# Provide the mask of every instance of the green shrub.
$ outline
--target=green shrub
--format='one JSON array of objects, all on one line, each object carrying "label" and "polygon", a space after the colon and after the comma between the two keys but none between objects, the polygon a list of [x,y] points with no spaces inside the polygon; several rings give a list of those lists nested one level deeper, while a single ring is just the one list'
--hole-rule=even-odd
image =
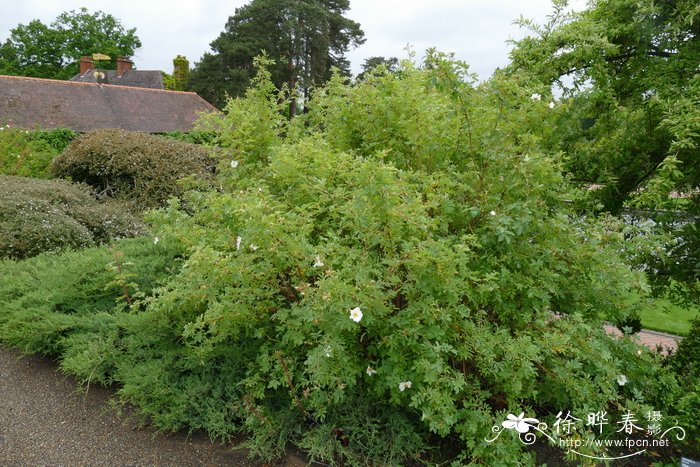
[{"label": "green shrub", "polygon": [[181,132],[177,132],[170,132],[159,134],[164,137],[170,138],[188,143],[203,145],[216,145],[217,133],[204,131],[199,131]]},{"label": "green shrub", "polygon": [[635,334],[639,333],[642,329],[642,323],[641,318],[637,312],[633,312],[629,314],[618,319],[615,324],[620,331],[625,334]]},{"label": "green shrub", "polygon": [[142,300],[149,296],[158,284],[179,267],[178,248],[154,242],[151,237],[118,241],[114,245],[86,249],[76,252],[49,253],[22,261],[0,261],[0,341],[28,352],[60,357],[62,368],[86,381],[97,381],[107,384],[113,382],[116,365],[123,350],[120,344],[128,318],[138,309],[138,304],[125,308],[125,293],[135,300]]},{"label": "green shrub", "polygon": [[670,360],[671,366],[676,373],[683,386],[675,411],[680,425],[685,428],[688,433],[687,444],[693,447],[695,456],[700,455],[700,427],[697,422],[697,417],[700,412],[700,318],[692,322],[692,327],[687,337],[680,341],[677,350]]},{"label": "green shrub", "polygon": [[31,133],[34,139],[43,141],[45,142],[59,153],[66,149],[71,143],[75,139],[80,135],[73,130],[65,128],[55,128],[57,129],[35,130]]},{"label": "green shrub", "polygon": [[[552,425],[558,411],[623,413],[670,409],[677,401],[679,381],[653,352],[644,352],[630,338],[613,339],[603,331],[600,316],[612,321],[629,313],[631,298],[644,285],[641,273],[632,272],[617,256],[623,236],[605,222],[573,216],[567,204],[568,190],[555,159],[539,150],[538,135],[547,128],[547,106],[530,100],[532,91],[514,81],[498,80],[476,88],[466,84],[464,65],[432,53],[423,69],[405,63],[397,75],[371,76],[352,88],[337,77],[318,93],[308,115],[288,125],[267,119],[279,110],[280,98],[263,72],[246,99],[230,101],[227,114],[209,118],[206,125],[224,131],[218,141],[233,153],[217,179],[218,192],[189,192],[184,210],[178,198],[149,215],[162,245],[187,254],[181,265],[164,277],[158,268],[146,274],[163,278],[161,285],[128,304],[123,288],[145,290],[123,264],[96,280],[113,289],[104,310],[72,319],[78,306],[51,296],[40,319],[21,310],[35,310],[27,293],[32,277],[14,289],[0,286],[0,295],[13,303],[0,308],[0,339],[29,349],[63,354],[63,367],[89,381],[118,382],[120,397],[135,404],[145,418],[162,430],[201,429],[224,441],[236,433],[248,433],[251,452],[262,459],[277,458],[290,443],[331,464],[394,465],[417,461],[456,464],[515,465],[535,462],[512,431],[491,445],[485,441],[509,414],[526,413]],[[146,251],[128,257],[136,264],[153,261]],[[11,263],[8,273],[21,278],[22,263]],[[604,448],[590,447],[584,453],[602,456]],[[67,256],[41,255],[61,263]]]},{"label": "green shrub", "polygon": [[185,212],[175,203],[154,218],[160,236],[183,243],[190,254],[180,273],[171,277],[130,328],[120,395],[137,404],[160,429],[202,428],[223,439],[240,429],[249,433],[252,452],[266,458],[275,457],[288,442],[304,447],[317,459],[355,464],[403,463],[429,449],[458,446],[458,463],[512,464],[531,461],[517,438],[502,436],[497,445],[484,442],[507,414],[532,413],[551,424],[560,409],[585,414],[593,408],[618,415],[622,412],[670,408],[678,385],[673,375],[628,339],[616,340],[604,334],[599,315],[611,320],[628,313],[631,293],[644,285],[642,274],[629,271],[617,254],[623,236],[597,220],[576,218],[567,208],[568,190],[555,159],[539,150],[538,133],[546,130],[548,108],[530,100],[532,91],[506,79],[476,88],[465,84],[463,65],[434,54],[423,70],[405,64],[400,74],[372,77],[350,88],[337,77],[309,103],[309,115],[286,128],[286,138],[262,123],[279,105],[278,95],[264,83],[244,100],[230,101],[227,115],[209,118],[208,126],[223,129],[235,162],[220,173],[222,193],[192,194]]},{"label": "green shrub", "polygon": [[49,166],[53,158],[59,154],[62,149],[59,139],[67,137],[70,130],[53,130],[31,131],[0,126],[0,174],[44,178],[49,178]]},{"label": "green shrub", "polygon": [[54,175],[90,185],[100,194],[127,200],[139,209],[162,206],[170,197],[180,195],[184,191],[177,181],[187,177],[206,179],[211,177],[214,165],[210,150],[201,146],[143,133],[108,129],[89,132],[79,137],[58,157],[53,160],[51,170]]},{"label": "green shrub", "polygon": [[110,239],[137,236],[145,231],[144,224],[116,202],[100,203],[92,196],[88,187],[73,184],[60,180],[39,180],[27,178],[0,175],[0,258],[26,258],[43,252],[69,248],[81,248],[109,241]]}]

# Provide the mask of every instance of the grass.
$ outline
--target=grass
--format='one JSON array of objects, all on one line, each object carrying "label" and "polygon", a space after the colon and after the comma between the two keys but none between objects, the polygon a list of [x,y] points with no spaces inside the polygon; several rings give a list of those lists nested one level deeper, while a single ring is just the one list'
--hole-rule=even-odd
[{"label": "grass", "polygon": [[685,308],[674,304],[666,299],[660,298],[658,299],[652,299],[642,303],[638,311],[644,328],[683,336],[687,335],[691,327],[691,321],[699,315],[700,311],[695,308]]}]

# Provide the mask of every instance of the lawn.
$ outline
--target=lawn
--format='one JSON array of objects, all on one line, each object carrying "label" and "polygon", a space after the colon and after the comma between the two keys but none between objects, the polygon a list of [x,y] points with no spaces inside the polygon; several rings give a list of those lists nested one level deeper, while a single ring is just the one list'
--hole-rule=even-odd
[{"label": "lawn", "polygon": [[695,308],[687,308],[676,305],[665,299],[661,298],[642,302],[642,305],[638,311],[644,328],[659,331],[686,336],[690,329],[692,320],[698,317],[699,311]]}]

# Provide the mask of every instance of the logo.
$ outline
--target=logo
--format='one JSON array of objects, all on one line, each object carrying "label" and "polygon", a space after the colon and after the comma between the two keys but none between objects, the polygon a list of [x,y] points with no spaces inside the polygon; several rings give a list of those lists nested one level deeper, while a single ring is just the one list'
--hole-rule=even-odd
[{"label": "logo", "polygon": [[[672,438],[681,442],[686,436],[685,430],[678,425],[661,430],[662,413],[657,411],[648,411],[643,418],[629,412],[623,413],[614,424],[606,411],[591,412],[585,415],[585,419],[576,417],[569,411],[560,411],[551,427],[535,418],[526,417],[524,412],[517,416],[509,413],[503,423],[492,426],[492,432],[496,435],[491,439],[484,439],[489,443],[494,443],[504,432],[513,430],[524,445],[533,445],[537,440],[539,435],[548,439],[552,445],[567,449],[567,453],[573,453],[586,458],[607,461],[618,460],[638,456],[650,449],[665,447],[670,447]],[[625,448],[635,452],[617,457],[597,456],[580,452],[584,446],[598,451],[605,448]],[[610,431],[621,434],[613,439],[608,436]],[[611,427],[602,438],[607,426]]]}]

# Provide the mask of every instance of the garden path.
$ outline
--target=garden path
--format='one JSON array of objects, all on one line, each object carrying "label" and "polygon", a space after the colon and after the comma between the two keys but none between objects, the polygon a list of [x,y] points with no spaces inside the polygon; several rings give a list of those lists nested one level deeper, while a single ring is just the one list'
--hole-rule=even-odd
[{"label": "garden path", "polygon": [[[641,330],[635,337],[639,343],[653,350],[655,350],[660,347],[663,353],[671,353],[675,352],[682,337],[657,331],[647,330]],[[605,327],[606,332],[614,335],[621,336],[622,334],[615,326],[608,324]]]},{"label": "garden path", "polygon": [[[0,466],[48,465],[153,466],[214,466],[218,465],[257,466],[261,464],[247,460],[247,452],[212,443],[204,435],[196,435],[189,438],[184,434],[160,435],[151,430],[139,428],[133,417],[116,414],[108,402],[114,392],[106,388],[91,386],[87,392],[78,389],[75,380],[60,373],[55,363],[45,358],[33,356],[22,356],[21,352],[0,348]],[[300,457],[290,453],[285,461],[274,465],[302,466],[307,464]]]}]

